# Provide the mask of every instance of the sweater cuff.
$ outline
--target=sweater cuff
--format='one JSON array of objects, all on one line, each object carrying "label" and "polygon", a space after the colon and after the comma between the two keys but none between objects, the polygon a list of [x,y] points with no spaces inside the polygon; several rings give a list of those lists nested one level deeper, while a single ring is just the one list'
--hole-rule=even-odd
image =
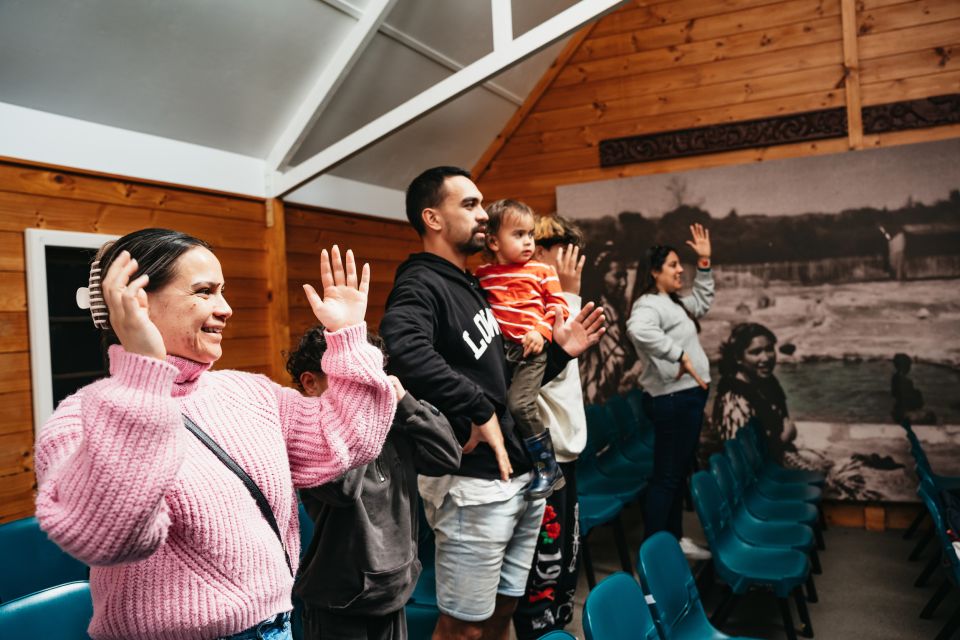
[{"label": "sweater cuff", "polygon": [[367,326],[365,321],[357,324],[348,326],[336,331],[332,332],[324,330],[324,334],[329,346],[336,346],[340,348],[354,348],[360,345],[373,346],[368,343],[367,336]]},{"label": "sweater cuff", "polygon": [[476,425],[482,425],[491,419],[494,415],[496,413],[495,408],[491,402],[485,398],[484,398],[470,407],[468,415],[472,423]]},{"label": "sweater cuff", "polygon": [[149,394],[170,396],[174,382],[179,372],[175,366],[167,362],[152,357],[129,353],[120,345],[112,345],[108,351],[110,375],[125,386]]}]

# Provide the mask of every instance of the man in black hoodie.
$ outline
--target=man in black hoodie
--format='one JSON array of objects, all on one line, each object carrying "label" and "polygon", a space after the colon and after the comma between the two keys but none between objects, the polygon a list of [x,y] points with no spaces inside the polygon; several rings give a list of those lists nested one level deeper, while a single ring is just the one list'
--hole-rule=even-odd
[{"label": "man in black hoodie", "polygon": [[[511,615],[524,592],[543,512],[544,500],[525,502],[522,491],[531,478],[531,466],[506,406],[509,377],[500,330],[476,278],[466,271],[467,258],[484,247],[487,216],[482,207],[482,196],[467,171],[453,167],[435,167],[416,177],[407,190],[407,217],[423,241],[424,252],[413,255],[399,267],[381,328],[390,358],[390,369],[410,392],[438,407],[450,421],[464,454],[458,472],[438,478],[420,478],[420,490],[428,520],[436,536],[437,603],[441,612],[434,639],[508,638]],[[563,324],[561,313],[555,325],[544,382],[557,375],[569,361],[597,342],[602,334],[603,314],[588,303],[580,314]]]}]

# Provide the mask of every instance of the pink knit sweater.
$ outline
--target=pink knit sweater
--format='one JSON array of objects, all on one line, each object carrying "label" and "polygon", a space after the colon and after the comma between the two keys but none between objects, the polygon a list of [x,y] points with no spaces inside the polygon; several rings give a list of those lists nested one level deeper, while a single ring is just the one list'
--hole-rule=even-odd
[{"label": "pink knit sweater", "polygon": [[245,486],[183,426],[181,412],[189,416],[244,468],[271,503],[292,562],[299,558],[299,531],[295,488],[319,485],[377,457],[396,409],[395,393],[382,368],[381,352],[367,343],[364,324],[327,334],[328,348],[322,362],[330,387],[320,398],[306,398],[259,375],[235,371],[206,371],[210,367],[170,355],[166,362],[128,353],[117,345],[110,349],[110,377],[89,385],[63,401],[37,436],[35,459],[38,479],[37,517],[50,538],[75,557],[90,565],[94,610],[90,633],[94,638],[167,638],[210,639],[238,632],[291,607],[292,580],[279,543]]}]

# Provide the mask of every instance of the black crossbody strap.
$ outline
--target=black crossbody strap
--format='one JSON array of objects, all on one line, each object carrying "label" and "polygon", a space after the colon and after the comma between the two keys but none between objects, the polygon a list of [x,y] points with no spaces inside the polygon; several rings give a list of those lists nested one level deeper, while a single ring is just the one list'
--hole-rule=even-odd
[{"label": "black crossbody strap", "polygon": [[274,514],[267,500],[258,486],[231,456],[227,453],[206,433],[185,414],[182,415],[185,426],[194,435],[231,471],[242,481],[257,504],[263,516],[268,523],[280,542],[288,568],[293,576],[292,565]]}]

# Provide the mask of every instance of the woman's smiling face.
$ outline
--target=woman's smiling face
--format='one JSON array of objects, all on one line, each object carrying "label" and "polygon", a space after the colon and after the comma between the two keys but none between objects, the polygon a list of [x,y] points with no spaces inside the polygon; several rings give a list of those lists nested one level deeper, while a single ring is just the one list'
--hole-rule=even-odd
[{"label": "woman's smiling face", "polygon": [[224,297],[224,280],[220,263],[214,254],[204,247],[195,247],[184,253],[175,264],[175,276],[165,286],[148,294],[150,318],[160,331],[167,353],[206,364],[213,363],[222,356],[222,332],[233,311]]},{"label": "woman's smiling face", "polygon": [[762,335],[753,338],[739,360],[740,368],[752,378],[767,378],[771,376],[775,367],[777,358],[775,348],[775,342],[768,337]]}]

